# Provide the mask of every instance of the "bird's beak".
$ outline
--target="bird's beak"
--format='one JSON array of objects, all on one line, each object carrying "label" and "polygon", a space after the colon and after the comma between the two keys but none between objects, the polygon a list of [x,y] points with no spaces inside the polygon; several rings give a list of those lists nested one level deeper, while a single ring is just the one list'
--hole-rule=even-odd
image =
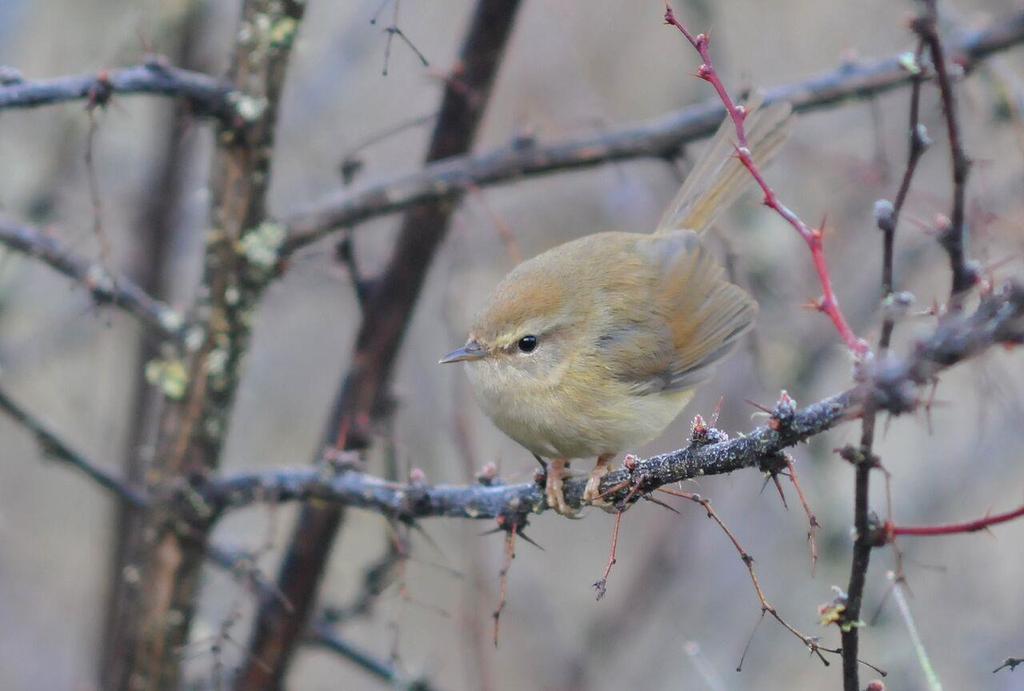
[{"label": "bird's beak", "polygon": [[463,361],[469,361],[482,359],[486,355],[486,351],[478,341],[474,340],[470,340],[464,346],[445,355],[439,362],[439,364],[445,364]]}]

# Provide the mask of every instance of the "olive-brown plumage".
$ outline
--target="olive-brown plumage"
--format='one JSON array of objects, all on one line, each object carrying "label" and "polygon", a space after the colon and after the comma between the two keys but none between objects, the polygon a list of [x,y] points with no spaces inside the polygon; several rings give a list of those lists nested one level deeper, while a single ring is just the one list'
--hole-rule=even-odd
[{"label": "olive-brown plumage", "polygon": [[[693,171],[705,177],[697,182],[688,177],[655,234],[606,232],[589,235],[556,247],[519,265],[501,281],[476,317],[465,346],[443,358],[442,362],[466,361],[472,387],[485,412],[501,430],[538,456],[553,460],[548,473],[547,501],[560,513],[570,513],[560,490],[568,459],[598,457],[584,499],[597,502],[599,482],[613,456],[655,438],[673,421],[692,397],[694,389],[753,323],[757,305],[743,290],[727,281],[720,266],[702,245],[697,232],[707,226],[723,206],[738,195],[744,178],[729,154],[727,130],[723,127]],[[788,108],[767,109],[747,120],[756,158],[766,159],[781,142]]]}]

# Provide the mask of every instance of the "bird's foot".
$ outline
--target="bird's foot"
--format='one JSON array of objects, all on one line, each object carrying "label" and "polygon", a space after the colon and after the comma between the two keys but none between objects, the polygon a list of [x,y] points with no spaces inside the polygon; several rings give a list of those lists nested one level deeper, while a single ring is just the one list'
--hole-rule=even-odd
[{"label": "bird's foot", "polygon": [[606,510],[613,505],[604,499],[600,490],[601,481],[608,474],[610,469],[609,465],[613,455],[602,455],[597,460],[597,464],[591,472],[582,497],[584,503],[594,505]]},{"label": "bird's foot", "polygon": [[596,505],[601,504],[608,504],[601,495],[600,486],[602,480],[608,474],[609,470],[607,466],[599,466],[590,472],[588,481],[583,494],[583,499],[584,503]]},{"label": "bird's foot", "polygon": [[549,507],[561,515],[568,517],[575,517],[576,510],[569,506],[565,500],[563,484],[569,462],[564,459],[553,459],[547,468],[545,490],[546,499]]}]

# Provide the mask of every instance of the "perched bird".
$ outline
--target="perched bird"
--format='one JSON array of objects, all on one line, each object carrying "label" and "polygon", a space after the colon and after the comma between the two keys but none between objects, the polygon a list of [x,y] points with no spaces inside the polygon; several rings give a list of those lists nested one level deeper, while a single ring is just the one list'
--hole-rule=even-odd
[{"label": "perched bird", "polygon": [[[441,363],[467,362],[471,386],[484,411],[502,431],[537,456],[547,458],[546,498],[549,505],[564,516],[573,514],[563,494],[563,482],[570,459],[596,457],[597,463],[586,486],[584,502],[600,504],[599,485],[616,454],[654,439],[679,415],[700,384],[754,321],[758,305],[743,290],[727,281],[719,264],[702,245],[699,234],[741,193],[750,176],[734,155],[731,123],[728,118],[686,179],[653,234],[601,232],[559,245],[519,265],[502,280],[477,314],[465,345],[442,358]],[[746,129],[754,160],[763,165],[784,141],[790,108],[786,103],[760,109],[757,97],[747,107]]]}]

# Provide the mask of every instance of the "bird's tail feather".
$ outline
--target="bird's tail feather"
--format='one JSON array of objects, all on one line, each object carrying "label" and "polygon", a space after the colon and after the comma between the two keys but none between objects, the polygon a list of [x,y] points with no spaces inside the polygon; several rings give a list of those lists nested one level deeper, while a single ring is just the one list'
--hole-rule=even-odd
[{"label": "bird's tail feather", "polygon": [[[727,115],[714,137],[688,175],[660,221],[657,232],[685,229],[701,232],[711,225],[720,213],[735,201],[753,180],[749,173],[735,154],[736,139],[732,119]],[[787,137],[792,109],[789,103],[781,102],[762,108],[763,96],[759,93],[753,93],[745,106],[747,113],[745,124],[748,143],[754,162],[760,167],[765,166],[778,151]]]}]

